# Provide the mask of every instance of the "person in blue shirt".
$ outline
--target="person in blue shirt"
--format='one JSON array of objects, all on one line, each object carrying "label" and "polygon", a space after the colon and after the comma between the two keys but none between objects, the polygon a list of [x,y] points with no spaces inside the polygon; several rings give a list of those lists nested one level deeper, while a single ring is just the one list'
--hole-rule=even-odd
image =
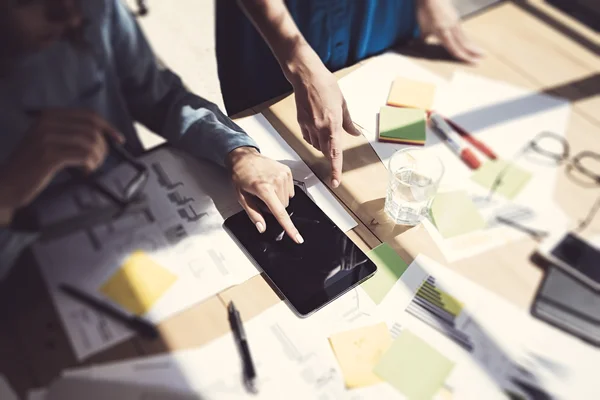
[{"label": "person in blue shirt", "polygon": [[16,211],[35,202],[36,198],[49,187],[70,178],[65,169],[71,167],[90,172],[108,168],[116,156],[110,153],[106,138],[121,143],[133,154],[138,154],[143,150],[134,127],[134,121],[140,122],[165,138],[175,146],[197,157],[208,159],[230,170],[241,203],[260,232],[266,228],[258,203],[262,200],[295,242],[302,243],[303,239],[291,221],[285,209],[294,193],[293,181],[289,168],[260,154],[254,141],[212,103],[189,92],[173,72],[158,65],[148,43],[132,16],[120,0],[0,0],[0,276],[11,266],[22,250],[35,240],[36,234],[16,230],[10,225]]},{"label": "person in blue shirt", "polygon": [[335,71],[412,39],[435,35],[452,55],[461,60],[475,64],[481,57],[483,52],[473,44],[462,31],[457,13],[450,0],[218,0],[216,4],[217,20],[217,40],[216,47],[220,82],[227,112],[231,115],[281,95],[293,89],[297,108],[297,117],[304,139],[327,157],[331,165],[331,185],[336,188],[341,181],[343,160],[341,141],[345,133],[356,135],[361,134],[353,124],[342,94],[331,71]]}]

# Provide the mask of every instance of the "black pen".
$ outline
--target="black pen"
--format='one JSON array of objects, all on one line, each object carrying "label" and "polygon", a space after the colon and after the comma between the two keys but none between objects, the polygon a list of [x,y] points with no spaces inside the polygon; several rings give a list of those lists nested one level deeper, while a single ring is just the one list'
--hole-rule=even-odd
[{"label": "black pen", "polygon": [[130,314],[98,299],[93,296],[67,284],[60,284],[59,286],[60,290],[72,298],[83,303],[121,323],[138,333],[141,336],[150,339],[156,339],[159,335],[158,331],[154,325],[145,319]]},{"label": "black pen", "polygon": [[251,355],[246,335],[240,315],[233,302],[230,302],[228,306],[229,321],[231,326],[236,343],[242,359],[244,383],[248,391],[255,394],[257,391],[255,383],[256,373],[253,361]]}]

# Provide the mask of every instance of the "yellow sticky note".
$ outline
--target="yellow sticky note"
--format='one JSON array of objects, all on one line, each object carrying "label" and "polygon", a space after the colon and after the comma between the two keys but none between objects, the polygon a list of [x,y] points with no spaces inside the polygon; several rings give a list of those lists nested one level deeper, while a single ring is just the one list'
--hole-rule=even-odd
[{"label": "yellow sticky note", "polygon": [[477,208],[465,191],[456,191],[436,194],[431,207],[431,215],[434,223],[443,238],[449,238],[480,230],[486,227],[486,222],[479,212]]},{"label": "yellow sticky note", "polygon": [[139,316],[145,314],[155,303],[177,280],[177,276],[151,259],[144,251],[136,251],[129,256],[118,271],[109,278],[100,288],[100,292],[113,301],[132,313]]},{"label": "yellow sticky note", "polygon": [[[503,195],[509,199],[512,199],[518,195],[527,184],[532,177],[531,173],[521,168],[517,165],[503,160],[490,160],[482,165],[472,176],[473,180],[484,187],[490,189],[496,184],[499,184],[495,189],[495,193]],[[496,181],[500,178],[499,182]]]},{"label": "yellow sticky note", "polygon": [[356,388],[368,386],[381,382],[381,379],[373,373],[373,369],[378,362],[380,358],[387,350],[392,343],[392,339],[385,323],[375,325],[361,328],[336,334],[328,338],[338,361],[348,388]]},{"label": "yellow sticky note", "polygon": [[399,77],[394,80],[388,97],[387,104],[391,106],[407,107],[416,108],[424,110],[431,110],[433,103],[436,89],[435,85],[428,83]]}]

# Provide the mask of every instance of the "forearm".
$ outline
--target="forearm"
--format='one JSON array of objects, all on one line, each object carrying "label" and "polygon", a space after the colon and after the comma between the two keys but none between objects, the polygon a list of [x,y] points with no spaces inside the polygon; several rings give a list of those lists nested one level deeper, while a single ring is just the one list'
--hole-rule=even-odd
[{"label": "forearm", "polygon": [[177,99],[172,99],[169,103],[167,116],[163,127],[162,136],[166,138],[177,147],[187,152],[195,157],[208,159],[222,166],[226,166],[228,154],[239,147],[253,147],[258,149],[257,144],[237,125],[228,117],[222,113],[216,105],[187,91],[182,91]]},{"label": "forearm", "polygon": [[158,66],[150,46],[138,25],[120,0],[113,0],[113,9],[111,22],[112,36],[111,45],[115,54],[116,67],[121,83],[121,89],[130,112],[136,121],[140,122],[169,141],[173,145],[182,149],[196,157],[205,158],[223,166],[227,156],[233,149],[244,146],[257,147],[253,140],[238,126],[219,110],[215,104],[192,93],[184,86],[180,78],[169,70]]},{"label": "forearm", "polygon": [[293,85],[298,79],[302,79],[316,66],[324,67],[319,57],[309,45],[296,25],[283,0],[237,0],[240,6],[266,42],[280,65],[285,76]]}]

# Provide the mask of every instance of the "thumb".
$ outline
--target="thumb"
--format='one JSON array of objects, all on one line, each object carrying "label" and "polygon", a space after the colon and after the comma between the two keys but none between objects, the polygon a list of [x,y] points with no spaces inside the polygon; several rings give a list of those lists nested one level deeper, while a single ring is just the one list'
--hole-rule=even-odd
[{"label": "thumb", "polygon": [[266,229],[266,224],[258,206],[251,196],[240,190],[238,192],[238,199],[241,206],[243,207],[251,221],[252,221],[259,233],[264,233]]},{"label": "thumb", "polygon": [[349,111],[347,107],[347,105],[345,99],[342,106],[343,116],[343,123],[342,125],[345,131],[350,134],[354,136],[360,136],[363,134],[362,133],[353,122],[350,115]]}]

